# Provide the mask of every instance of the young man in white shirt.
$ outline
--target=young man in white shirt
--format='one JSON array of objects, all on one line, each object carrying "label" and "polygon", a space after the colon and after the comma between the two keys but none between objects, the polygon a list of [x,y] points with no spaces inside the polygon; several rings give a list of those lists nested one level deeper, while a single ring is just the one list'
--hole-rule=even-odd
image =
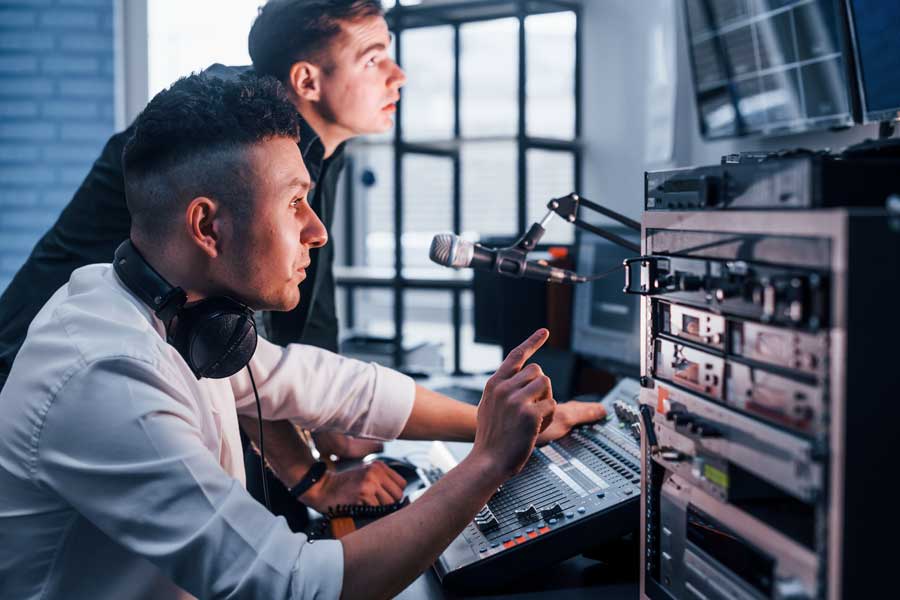
[{"label": "young man in white shirt", "polygon": [[[245,305],[253,309],[288,310],[297,304],[311,249],[327,243],[325,229],[306,201],[311,183],[298,150],[296,111],[273,78],[231,81],[192,75],[155,97],[138,119],[123,158],[132,227],[128,258],[165,283],[165,294],[130,279],[123,265],[96,264],[78,269],[35,318],[0,397],[0,597],[113,599],[178,597],[327,598],[386,597],[398,592],[432,563],[506,478],[520,470],[537,441],[560,436],[549,379],[534,365],[522,366],[548,335],[542,329],[510,354],[489,382],[478,410],[425,390],[397,372],[307,346],[280,347],[261,339],[246,353],[245,337],[229,334],[225,356],[202,342],[206,328],[184,343],[186,327],[213,302]],[[255,387],[263,420],[286,419],[311,430],[332,429],[370,438],[474,439],[472,453],[414,504],[340,540],[311,543],[261,507],[246,492],[236,416],[256,414]],[[594,407],[585,417],[600,418],[603,412]],[[245,352],[247,369],[234,357]]]},{"label": "young man in white shirt", "polygon": [[[328,228],[334,215],[337,180],[343,165],[343,143],[357,135],[385,132],[392,124],[395,106],[406,77],[387,51],[392,40],[378,0],[271,0],[261,10],[247,39],[256,72],[277,78],[285,85],[290,99],[302,120],[299,147],[315,188],[308,201]],[[122,147],[130,136],[131,128],[111,138],[73,199],[36,247],[0,299],[0,390],[36,312],[79,266],[110,260],[116,247],[128,236],[131,218],[126,208],[121,160]],[[263,425],[269,462],[285,487],[269,476],[274,512],[286,515],[294,527],[301,525],[307,511],[295,498],[323,512],[330,505],[350,503],[385,504],[399,500],[398,475],[379,462],[356,469],[329,471],[308,488],[314,459],[291,423],[266,420]],[[283,345],[298,342],[337,351],[337,326],[332,243],[313,250],[301,302],[292,310],[263,312],[267,339]],[[325,455],[358,456],[374,451],[372,442],[350,438],[334,432],[316,432],[316,444]],[[560,409],[555,424],[557,436],[564,434],[570,426],[589,417],[595,408],[569,404]],[[214,65],[205,72],[224,79],[237,79],[247,68]],[[246,434],[255,440],[258,424],[253,415],[240,416]],[[248,477],[252,486],[261,479],[256,471]],[[255,469],[258,463],[250,451],[249,469]],[[468,420],[474,424],[474,411],[470,410]],[[471,437],[468,429],[458,435]],[[289,494],[285,488],[303,493]]]}]

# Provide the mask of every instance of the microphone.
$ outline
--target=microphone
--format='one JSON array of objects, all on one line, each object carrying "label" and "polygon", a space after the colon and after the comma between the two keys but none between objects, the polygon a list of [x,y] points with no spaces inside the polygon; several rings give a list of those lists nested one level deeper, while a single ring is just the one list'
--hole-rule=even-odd
[{"label": "microphone", "polygon": [[429,254],[431,260],[440,265],[457,269],[468,268],[491,272],[508,277],[523,278],[555,283],[579,283],[587,281],[586,278],[571,271],[527,260],[524,252],[515,248],[491,249],[463,239],[452,233],[436,234],[432,241]]}]

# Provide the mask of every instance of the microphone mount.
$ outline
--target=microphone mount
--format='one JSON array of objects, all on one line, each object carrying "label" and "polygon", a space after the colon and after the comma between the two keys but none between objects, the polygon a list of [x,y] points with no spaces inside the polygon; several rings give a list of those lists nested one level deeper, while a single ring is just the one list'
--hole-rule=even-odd
[{"label": "microphone mount", "polygon": [[[616,221],[637,232],[641,231],[640,223],[591,201],[574,193],[552,199],[547,204],[548,211],[539,223],[533,223],[527,232],[510,247],[496,250],[498,257],[495,269],[499,274],[501,264],[507,267],[509,273],[509,265],[516,265],[510,270],[518,273],[524,269],[528,252],[534,250],[545,233],[544,227],[554,214],[559,216],[576,227],[594,234],[638,254],[642,253],[639,245],[585,221],[578,217],[579,206],[583,206]],[[588,281],[592,278],[583,278],[582,281]]]},{"label": "microphone mount", "polygon": [[[545,232],[545,226],[555,213],[577,227],[604,238],[635,253],[640,254],[639,245],[584,221],[577,216],[581,205],[619,222],[631,229],[640,232],[641,227],[638,222],[581,197],[577,194],[572,193],[562,197],[551,199],[547,205],[548,211],[539,223],[533,223],[527,232],[509,247],[490,249],[488,254],[480,254],[476,251],[481,245],[461,242],[455,234],[443,234],[435,236],[430,253],[431,259],[439,264],[455,268],[467,267],[476,259],[482,269],[486,268],[499,275],[518,278],[535,276],[534,266],[528,260],[528,253],[536,248]],[[628,260],[620,266],[603,273],[587,277],[551,266],[545,261],[537,261],[537,265],[546,270],[539,271],[540,276],[559,283],[581,283],[605,277],[628,265]]]}]

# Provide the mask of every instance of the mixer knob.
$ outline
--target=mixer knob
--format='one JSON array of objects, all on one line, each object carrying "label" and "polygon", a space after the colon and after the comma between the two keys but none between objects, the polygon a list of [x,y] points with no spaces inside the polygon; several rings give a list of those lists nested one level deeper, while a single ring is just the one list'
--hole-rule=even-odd
[{"label": "mixer knob", "polygon": [[636,439],[640,439],[641,431],[641,426],[639,422],[634,422],[631,426],[631,430],[632,436]]}]

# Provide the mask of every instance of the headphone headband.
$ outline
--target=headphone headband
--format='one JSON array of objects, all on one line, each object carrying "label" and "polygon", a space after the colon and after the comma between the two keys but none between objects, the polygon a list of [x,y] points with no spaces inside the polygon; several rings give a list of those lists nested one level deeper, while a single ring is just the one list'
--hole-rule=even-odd
[{"label": "headphone headband", "polygon": [[126,286],[143,302],[153,309],[155,313],[167,326],[175,315],[180,311],[187,301],[187,297],[182,288],[171,286],[145,259],[130,240],[125,240],[116,250],[114,260],[114,267],[117,274]]},{"label": "headphone headband", "polygon": [[161,319],[166,329],[167,341],[178,351],[196,377],[222,378],[229,377],[248,364],[255,351],[257,343],[257,332],[252,310],[244,304],[225,296],[208,298],[187,306],[187,296],[182,288],[172,286],[143,257],[130,240],[126,240],[116,249],[113,266],[116,273],[124,284]]}]

